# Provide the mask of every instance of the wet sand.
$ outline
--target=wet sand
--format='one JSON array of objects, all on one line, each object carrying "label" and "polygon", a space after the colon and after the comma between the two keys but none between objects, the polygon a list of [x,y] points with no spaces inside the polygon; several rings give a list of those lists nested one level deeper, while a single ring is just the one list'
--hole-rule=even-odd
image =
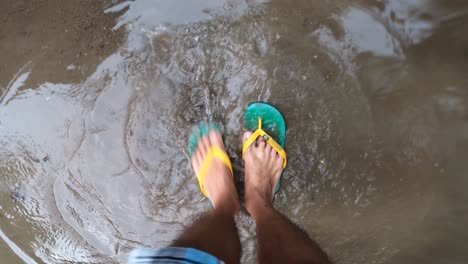
[{"label": "wet sand", "polygon": [[9,248],[7,244],[3,242],[3,239],[0,245],[0,253],[2,261],[2,262],[7,263],[16,264],[23,263],[19,257]]},{"label": "wet sand", "polygon": [[119,13],[104,14],[103,10],[113,5],[113,1],[92,1],[88,0],[65,4],[61,1],[42,0],[38,1],[14,1],[6,0],[0,4],[1,25],[0,38],[0,49],[2,53],[2,61],[0,65],[0,87],[2,91],[19,69],[29,62],[35,68],[25,85],[29,87],[36,87],[45,82],[79,82],[87,78],[96,68],[101,61],[115,51],[123,41],[124,34],[123,30],[117,31],[112,30]]},{"label": "wet sand", "polygon": [[[464,157],[468,154],[468,101],[466,72],[468,39],[463,26],[468,19],[468,6],[462,2],[424,1],[364,1],[313,3],[309,1],[192,1],[188,3],[142,0],[133,2],[85,1],[64,4],[57,1],[18,2],[8,1],[1,4],[0,58],[0,91],[0,227],[9,246],[0,244],[0,255],[9,262],[52,263],[124,263],[129,250],[139,246],[159,247],[167,245],[201,213],[211,207],[199,192],[185,152],[187,137],[192,126],[202,119],[214,119],[223,123],[228,151],[233,160],[239,193],[243,193],[243,171],[240,150],[243,111],[249,102],[260,100],[274,103],[284,113],[288,128],[286,149],[290,158],[282,189],[276,200],[277,208],[312,235],[338,263],[464,263],[468,256],[466,223],[468,216]],[[244,251],[243,263],[255,263],[255,227],[251,219],[242,213],[237,220]]]}]

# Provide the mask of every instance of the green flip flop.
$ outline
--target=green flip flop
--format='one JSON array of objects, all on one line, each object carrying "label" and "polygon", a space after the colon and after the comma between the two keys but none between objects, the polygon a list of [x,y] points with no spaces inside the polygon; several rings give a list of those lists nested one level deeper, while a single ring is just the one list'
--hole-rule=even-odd
[{"label": "green flip flop", "polygon": [[[286,134],[286,128],[285,119],[277,108],[270,104],[262,102],[253,102],[248,107],[245,116],[245,126],[250,131],[254,131],[252,135],[245,143],[242,151],[243,155],[250,146],[255,143],[258,137],[263,137],[267,144],[277,151],[279,155],[283,157],[284,160],[283,164],[283,168],[285,168],[287,164],[287,156],[284,149]],[[275,194],[280,190],[282,177],[282,175],[276,187]]]},{"label": "green flip flop", "polygon": [[[199,172],[197,177],[199,182],[200,189],[204,196],[208,198],[214,208],[214,204],[206,191],[203,184],[209,170],[214,159],[221,160],[230,170],[232,175],[234,175],[231,161],[225,150],[223,150],[216,146],[211,146],[206,155]],[[222,133],[221,127],[218,123],[212,122],[207,123],[202,121],[199,125],[194,127],[191,134],[189,138],[188,147],[188,153],[191,160],[196,151],[198,147],[199,141],[210,133],[210,131],[216,130],[220,133]]]}]

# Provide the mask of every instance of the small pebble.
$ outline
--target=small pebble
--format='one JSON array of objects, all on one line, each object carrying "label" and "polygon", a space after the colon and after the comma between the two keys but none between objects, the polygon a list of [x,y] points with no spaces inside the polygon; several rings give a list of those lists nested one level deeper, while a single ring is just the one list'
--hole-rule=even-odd
[{"label": "small pebble", "polygon": [[232,9],[233,7],[233,5],[229,3],[227,3],[222,7],[227,11],[228,11]]}]

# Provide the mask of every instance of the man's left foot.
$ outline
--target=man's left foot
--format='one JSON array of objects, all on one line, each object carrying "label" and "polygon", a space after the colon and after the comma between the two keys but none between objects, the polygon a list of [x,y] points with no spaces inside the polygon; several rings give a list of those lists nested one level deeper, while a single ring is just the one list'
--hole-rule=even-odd
[{"label": "man's left foot", "polygon": [[[250,146],[244,154],[245,166],[245,206],[247,211],[251,214],[254,219],[258,219],[258,216],[264,211],[265,207],[273,208],[273,202],[275,191],[281,176],[283,169],[283,159],[261,136],[257,140],[257,144]],[[252,132],[249,131],[244,133],[243,142],[245,145],[246,140],[252,136]]]}]

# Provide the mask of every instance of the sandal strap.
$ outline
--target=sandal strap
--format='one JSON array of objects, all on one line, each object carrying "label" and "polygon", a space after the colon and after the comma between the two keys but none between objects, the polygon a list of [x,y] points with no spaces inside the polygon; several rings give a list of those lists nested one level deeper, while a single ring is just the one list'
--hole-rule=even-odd
[{"label": "sandal strap", "polygon": [[284,162],[283,163],[283,167],[284,169],[287,165],[287,156],[285,151],[282,146],[277,143],[271,136],[262,129],[262,120],[260,117],[258,120],[258,128],[247,140],[243,146],[242,154],[244,158],[244,155],[247,150],[259,137],[263,137],[264,140],[282,157],[283,157]]},{"label": "sandal strap", "polygon": [[203,183],[205,179],[213,161],[215,158],[222,161],[230,170],[232,175],[234,175],[233,172],[232,164],[229,157],[225,151],[216,146],[212,146],[209,150],[207,154],[200,170],[198,178],[199,184],[201,191],[205,196],[209,198],[208,194],[205,189]]}]

